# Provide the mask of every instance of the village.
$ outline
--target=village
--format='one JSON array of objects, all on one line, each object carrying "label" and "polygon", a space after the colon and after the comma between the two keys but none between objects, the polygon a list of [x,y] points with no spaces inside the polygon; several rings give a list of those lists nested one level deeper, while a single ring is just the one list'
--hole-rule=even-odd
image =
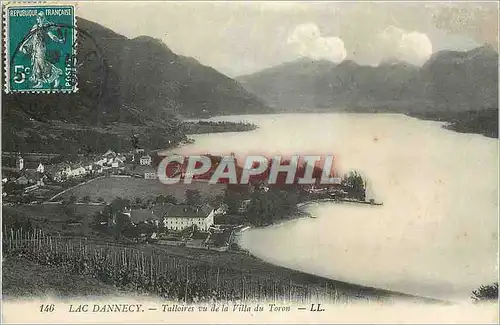
[{"label": "village", "polygon": [[2,183],[4,186],[3,197],[7,196],[11,193],[4,188],[14,184],[18,186],[11,192],[27,194],[50,184],[62,184],[81,179],[103,175],[118,174],[124,174],[142,176],[147,179],[153,177],[152,175],[156,173],[152,166],[152,156],[144,153],[144,149],[137,149],[133,152],[122,154],[109,150],[100,156],[88,157],[79,157],[77,162],[70,162],[66,161],[52,164],[45,164],[40,160],[38,161],[34,159],[28,160],[19,154],[15,157],[15,167],[6,167],[3,163],[2,170]]},{"label": "village", "polygon": [[[317,200],[337,200],[365,202],[364,182],[357,173],[344,178],[343,184],[335,187],[321,187],[316,185],[275,188],[260,179],[246,185],[208,184],[207,179],[195,179],[192,184],[179,184],[167,186],[158,182],[156,168],[162,157],[155,152],[146,152],[143,148],[125,153],[118,153],[110,149],[101,155],[78,157],[75,162],[46,163],[29,155],[25,159],[19,152],[15,156],[15,167],[2,167],[2,180],[4,211],[8,216],[11,210],[33,207],[34,219],[51,209],[52,213],[46,220],[47,224],[63,221],[65,233],[71,236],[89,235],[89,228],[96,238],[107,238],[114,241],[190,247],[226,251],[232,249],[238,251],[237,238],[238,234],[252,226],[264,226],[282,219],[304,216],[299,207],[305,203]],[[77,206],[82,212],[74,213]],[[31,213],[22,211],[28,218]]]},{"label": "village", "polygon": [[[91,227],[105,234],[111,234],[115,239],[154,242],[179,246],[189,241],[188,246],[199,247],[222,246],[227,248],[230,231],[233,227],[215,226],[215,217],[224,215],[226,211],[225,205],[220,201],[215,209],[210,203],[203,203],[198,189],[180,189],[184,196],[190,196],[187,201],[178,196],[154,194],[151,199],[142,201],[140,197],[129,200],[121,198],[119,194],[114,198],[105,199],[101,197],[93,200],[89,196],[77,197],[73,195],[64,197],[65,193],[84,184],[100,179],[112,181],[116,178],[119,182],[124,178],[142,179],[151,182],[147,185],[159,185],[153,182],[157,177],[153,159],[158,156],[154,153],[145,153],[145,149],[138,149],[124,154],[109,150],[99,156],[82,158],[77,162],[63,162],[52,164],[45,164],[40,161],[26,159],[18,153],[15,158],[15,167],[2,167],[2,175],[3,201],[5,206],[34,205],[41,205],[40,214],[46,205],[78,205],[100,207],[96,215],[87,215],[86,218],[91,219]],[[79,222],[68,217],[68,223],[73,226],[78,226]],[[221,194],[223,185],[217,186]],[[121,207],[116,207],[116,202],[122,203]],[[223,233],[225,239],[220,238]],[[187,228],[190,232],[186,233]]]}]

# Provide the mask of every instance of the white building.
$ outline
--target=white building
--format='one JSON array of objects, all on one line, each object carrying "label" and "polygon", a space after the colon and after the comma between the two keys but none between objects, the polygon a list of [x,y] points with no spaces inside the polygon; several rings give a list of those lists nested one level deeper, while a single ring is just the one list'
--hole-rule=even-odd
[{"label": "white building", "polygon": [[40,162],[36,170],[38,173],[44,173],[45,169],[44,165]]},{"label": "white building", "polygon": [[155,172],[145,172],[144,174],[144,178],[146,179],[153,180],[158,178],[157,173]]},{"label": "white building", "polygon": [[47,169],[47,173],[51,176],[53,180],[59,182],[63,181],[64,178],[69,177],[71,172],[71,168],[69,164],[65,163],[60,163],[58,164],[52,165],[48,165]]},{"label": "white building", "polygon": [[122,168],[124,164],[124,161],[117,157],[113,159],[111,163],[111,167],[114,168]]},{"label": "white building", "polygon": [[16,162],[16,167],[18,171],[20,171],[24,169],[24,161],[23,157],[19,156],[18,155]]},{"label": "white building", "polygon": [[206,215],[200,215],[196,214],[190,215],[181,215],[183,214],[168,216],[164,217],[163,222],[163,226],[168,229],[177,230],[182,230],[188,227],[195,225],[202,231],[207,231],[214,223],[214,213],[213,211]]},{"label": "white building", "polygon": [[102,156],[105,157],[110,158],[108,157],[113,157],[113,158],[117,156],[116,152],[110,149],[109,150],[105,152]]},{"label": "white building", "polygon": [[73,168],[68,176],[72,177],[76,177],[85,175],[87,174],[87,170],[83,167],[80,166],[80,167]]},{"label": "white building", "polygon": [[107,162],[107,158],[100,158],[99,160],[95,161],[95,164],[101,166],[102,166]]},{"label": "white building", "polygon": [[86,163],[84,167],[88,173],[91,173],[93,170],[93,165],[92,163],[88,163],[87,165]]},{"label": "white building", "polygon": [[184,204],[173,204],[167,203],[165,204],[156,206],[153,210],[154,215],[161,218],[163,225],[165,228],[178,231],[195,225],[202,231],[207,231],[214,223],[215,210],[208,204],[199,207],[197,206],[192,206]]},{"label": "white building", "polygon": [[128,214],[133,224],[137,225],[141,222],[157,226],[161,225],[167,229],[179,231],[196,225],[199,230],[207,232],[214,223],[215,210],[211,206],[207,205],[199,207],[182,204],[178,205],[169,203],[155,206],[152,210],[142,209],[132,210],[130,214]]},{"label": "white building", "polygon": [[147,165],[151,165],[152,161],[152,160],[151,156],[147,155],[140,157],[140,165],[144,165],[143,166]]}]

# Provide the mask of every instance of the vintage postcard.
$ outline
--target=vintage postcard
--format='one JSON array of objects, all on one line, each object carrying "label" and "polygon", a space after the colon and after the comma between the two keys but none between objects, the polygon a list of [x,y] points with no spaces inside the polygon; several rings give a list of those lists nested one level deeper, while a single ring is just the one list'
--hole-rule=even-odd
[{"label": "vintage postcard", "polygon": [[322,323],[498,323],[499,176],[498,109],[498,2],[160,1],[2,2],[2,147],[1,186],[2,323],[56,323],[265,324]]}]

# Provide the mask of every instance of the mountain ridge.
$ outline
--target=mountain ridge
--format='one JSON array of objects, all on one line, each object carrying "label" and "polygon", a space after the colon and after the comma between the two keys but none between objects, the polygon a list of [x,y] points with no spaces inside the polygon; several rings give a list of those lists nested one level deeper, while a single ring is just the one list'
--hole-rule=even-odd
[{"label": "mountain ridge", "polygon": [[[385,110],[402,113],[432,109],[445,110],[452,110],[456,109],[461,111],[485,108],[498,107],[498,78],[496,74],[498,70],[498,53],[490,46],[482,46],[465,52],[455,51],[441,51],[434,53],[421,68],[402,61],[388,59],[376,67],[358,64],[351,60],[345,60],[338,64],[321,62],[304,58],[277,65],[252,74],[235,77],[246,89],[262,98],[270,105],[285,112],[289,108],[294,111],[307,111],[312,108],[332,109],[336,106],[349,106],[356,111],[360,111],[364,107],[369,108],[387,106]],[[460,93],[460,104],[455,94]],[[303,65],[309,61],[309,67]],[[287,93],[285,97],[278,94]],[[416,104],[411,110],[412,103]]]},{"label": "mountain ridge", "polygon": [[94,22],[78,17],[78,27],[81,32],[78,41],[77,59],[80,64],[77,72],[79,89],[76,93],[27,94],[13,93],[2,96],[3,151],[78,151],[82,144],[97,151],[111,148],[115,150],[131,149],[130,134],[138,134],[142,139],[142,146],[161,148],[163,143],[177,143],[187,138],[180,126],[179,117],[206,117],[215,115],[268,113],[272,110],[259,98],[245,90],[238,82],[191,58],[178,55],[159,39],[143,35],[130,39]]},{"label": "mountain ridge", "polygon": [[403,113],[414,117],[449,122],[448,128],[459,132],[476,133],[498,138],[498,54],[491,46],[485,45],[464,52],[444,50],[435,53],[420,67],[390,58],[376,67],[358,64],[351,60],[345,60],[339,64],[319,62],[308,59],[295,60],[248,75],[235,78],[249,91],[261,97],[271,106],[281,112],[310,112]]}]

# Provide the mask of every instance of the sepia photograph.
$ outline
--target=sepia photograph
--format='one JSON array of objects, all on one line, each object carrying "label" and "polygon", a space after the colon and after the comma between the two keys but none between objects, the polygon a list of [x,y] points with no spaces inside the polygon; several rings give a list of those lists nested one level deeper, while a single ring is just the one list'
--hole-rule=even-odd
[{"label": "sepia photograph", "polygon": [[374,1],[111,1],[2,1],[1,174],[2,323],[25,323],[292,324],[301,323],[499,323],[499,144],[498,140],[499,4],[495,1],[466,2]]}]

